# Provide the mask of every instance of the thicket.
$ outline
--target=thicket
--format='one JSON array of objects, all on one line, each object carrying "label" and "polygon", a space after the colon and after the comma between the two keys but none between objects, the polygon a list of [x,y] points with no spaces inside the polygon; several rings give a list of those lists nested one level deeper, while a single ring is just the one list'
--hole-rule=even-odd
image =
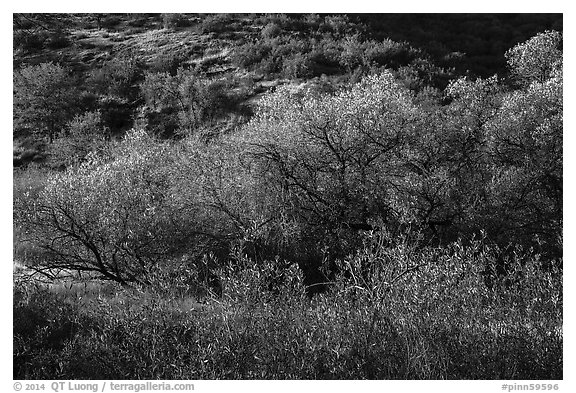
[{"label": "thicket", "polygon": [[13,98],[14,136],[24,133],[35,134],[41,138],[46,137],[51,143],[69,119],[73,117],[75,112],[74,103],[76,96],[76,87],[73,79],[66,68],[53,63],[43,63],[36,66],[27,66],[15,71],[13,77],[14,94]]},{"label": "thicket", "polygon": [[40,50],[45,48],[50,50],[61,49],[70,45],[71,41],[69,35],[70,19],[68,14],[21,14],[15,13],[13,16],[13,25],[14,29],[13,42],[13,48],[17,51],[28,53]]},{"label": "thicket", "polygon": [[[225,290],[223,298],[201,305],[189,300],[190,286],[173,277],[159,276],[153,285],[131,290],[108,287],[54,291],[17,283],[14,290],[14,379],[445,379],[562,379],[562,281],[559,269],[541,271],[537,255],[518,249],[515,261],[523,279],[509,283],[501,279],[491,291],[484,284],[478,267],[486,263],[496,263],[497,250],[483,239],[478,239],[466,246],[459,242],[443,247],[420,247],[410,232],[401,238],[377,231],[366,238],[363,250],[341,261],[344,273],[331,291],[310,300],[303,296],[302,272],[293,266],[282,269],[272,262],[259,264],[242,256],[235,266],[221,269]],[[275,293],[269,290],[270,277],[276,278]]]},{"label": "thicket", "polygon": [[[282,86],[258,98],[251,120],[217,133],[209,126],[233,113],[243,117],[242,95],[224,80],[212,80],[200,71],[179,67],[174,73],[146,69],[134,55],[108,61],[88,76],[84,93],[67,82],[67,68],[51,63],[25,67],[15,73],[15,131],[47,139],[55,170],[47,174],[33,166],[14,175],[15,258],[35,271],[51,278],[82,275],[112,281],[126,287],[116,296],[142,296],[143,301],[111,298],[82,310],[80,299],[67,299],[63,307],[50,295],[19,282],[15,290],[15,372],[17,376],[77,378],[337,378],[561,378],[562,262],[562,172],[563,90],[561,33],[546,31],[506,52],[511,79],[450,77],[424,58],[391,69],[351,72],[381,60],[413,53],[392,41],[374,44],[350,33],[347,19],[309,19],[333,35],[316,41],[286,40],[280,32],[293,28],[288,17],[263,20],[265,41],[240,48],[232,55],[246,67],[266,65],[295,77],[322,64],[347,69],[350,83],[332,84],[327,76],[298,89]],[[186,299],[212,297],[215,303],[193,323],[182,307]],[[103,363],[84,362],[79,354],[99,353]],[[435,88],[431,78],[440,76],[447,86]],[[46,314],[34,305],[46,298]],[[66,315],[61,324],[47,315]],[[29,313],[32,326],[24,326]],[[149,333],[127,337],[135,331]]]},{"label": "thicket", "polygon": [[366,70],[379,67],[396,68],[403,66],[409,66],[416,58],[424,57],[423,53],[405,44],[399,43],[389,40],[376,41],[363,39],[359,35],[336,37],[328,34],[304,39],[287,35],[281,35],[277,29],[274,34],[268,33],[268,24],[262,31],[262,38],[245,44],[234,50],[233,57],[233,62],[238,66],[249,70],[253,70],[269,77],[276,75],[288,78],[310,78],[324,74],[329,75],[348,73],[358,68]]},{"label": "thicket", "polygon": [[[561,63],[551,57],[555,69],[543,83],[535,75],[528,87],[507,93],[496,79],[456,80],[445,91],[452,103],[417,105],[411,92],[397,82],[390,72],[366,78],[350,88],[331,94],[305,91],[294,95],[284,88],[262,98],[254,118],[240,130],[207,144],[193,131],[201,122],[206,103],[193,76],[180,71],[175,78],[165,74],[148,75],[143,86],[148,106],[161,112],[163,105],[176,107],[180,127],[190,136],[178,145],[157,141],[136,130],[102,156],[94,155],[84,164],[52,177],[38,200],[17,197],[15,208],[17,222],[33,233],[35,243],[46,248],[50,256],[39,264],[97,271],[119,281],[138,281],[163,252],[167,255],[180,250],[204,251],[184,228],[193,228],[218,243],[218,249],[230,250],[236,241],[245,241],[259,259],[278,257],[298,262],[305,272],[308,286],[337,273],[334,263],[359,247],[359,231],[383,228],[395,231],[409,225],[421,229],[430,240],[440,244],[483,231],[501,245],[517,243],[535,247],[549,258],[561,257],[562,199],[562,88]],[[330,263],[328,276],[320,271],[326,260]],[[531,77],[525,69],[517,67],[513,71]],[[220,221],[220,228],[203,223]],[[524,45],[536,45],[543,40],[536,39]],[[99,209],[100,203],[112,210]]]}]

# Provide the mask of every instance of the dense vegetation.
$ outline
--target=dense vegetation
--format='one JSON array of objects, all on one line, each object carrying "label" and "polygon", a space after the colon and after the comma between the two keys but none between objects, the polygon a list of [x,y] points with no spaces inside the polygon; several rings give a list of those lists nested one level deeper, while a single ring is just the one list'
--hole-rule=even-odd
[{"label": "dense vegetation", "polygon": [[[562,379],[562,178],[563,86],[562,33],[547,28],[562,26],[559,16],[453,16],[452,40],[422,42],[420,30],[436,34],[440,15],[418,16],[419,30],[406,30],[403,17],[364,15],[201,15],[173,14],[94,15],[14,14],[14,256],[24,271],[14,276],[14,378],[179,379],[213,378]],[[474,69],[462,50],[470,50],[469,31],[487,22],[504,35],[485,34],[493,58]],[[66,283],[65,279],[83,280],[85,289]]]}]

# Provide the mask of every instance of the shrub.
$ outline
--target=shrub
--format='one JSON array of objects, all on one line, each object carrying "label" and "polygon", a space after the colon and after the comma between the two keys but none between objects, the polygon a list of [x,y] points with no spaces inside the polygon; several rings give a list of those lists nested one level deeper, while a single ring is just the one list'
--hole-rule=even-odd
[{"label": "shrub", "polygon": [[285,59],[283,63],[282,74],[285,78],[307,78],[313,76],[313,63],[309,55],[297,53],[291,57]]},{"label": "shrub", "polygon": [[101,120],[105,127],[110,130],[110,134],[116,134],[120,131],[124,131],[132,126],[132,118],[134,107],[133,103],[131,103],[125,98],[112,95],[99,95],[97,101],[97,107],[101,117]]},{"label": "shrub", "polygon": [[507,51],[505,55],[507,59],[510,70],[521,82],[528,84],[532,81],[545,82],[562,63],[562,34],[556,31],[547,31],[539,34],[527,41],[517,45],[513,48]]},{"label": "shrub", "polygon": [[46,146],[43,142],[37,140],[33,137],[29,136],[24,138],[18,138],[18,142],[16,142],[16,137],[15,140],[13,150],[13,161],[14,167],[22,166],[26,166],[32,162],[37,161],[41,161],[45,158],[45,154]]},{"label": "shrub", "polygon": [[30,51],[39,50],[44,48],[55,49],[59,49],[64,48],[70,45],[69,32],[61,28],[56,28],[56,27],[50,30],[42,30],[38,31],[22,30],[22,29],[14,31],[13,39],[14,47],[26,51]]},{"label": "shrub", "polygon": [[206,55],[196,64],[195,71],[199,73],[205,73],[211,69],[214,66],[225,64],[226,60],[223,55],[219,54],[213,55]]},{"label": "shrub", "polygon": [[178,13],[167,13],[163,14],[162,13],[162,17],[163,27],[166,29],[191,26],[189,19],[185,15]]},{"label": "shrub", "polygon": [[104,148],[104,141],[110,137],[109,131],[102,121],[100,112],[89,112],[77,117],[69,123],[65,131],[54,143],[51,147],[52,157],[51,161],[53,166],[57,166],[62,165],[66,167],[82,162],[90,152],[100,150]]},{"label": "shrub", "polygon": [[366,45],[360,41],[360,37],[357,35],[350,37],[346,37],[341,44],[342,48],[339,61],[348,71],[352,70],[366,63],[364,58],[365,52],[368,45]]},{"label": "shrub", "polygon": [[342,72],[342,70],[339,62],[341,49],[337,42],[331,39],[323,38],[322,40],[314,44],[310,56],[315,65],[314,68],[314,75],[319,76],[323,74],[329,75]]},{"label": "shrub", "polygon": [[59,49],[67,47],[71,44],[68,33],[62,30],[57,30],[52,32],[48,38],[46,42],[46,46],[51,49]]},{"label": "shrub", "polygon": [[74,80],[69,76],[68,71],[62,66],[52,63],[42,63],[36,66],[30,66],[24,67],[14,72],[13,95],[15,130],[25,129],[38,136],[45,137],[51,142],[74,113],[74,105],[76,97],[76,91],[74,87]]},{"label": "shrub", "polygon": [[[322,217],[323,226],[331,222],[339,226],[348,220],[362,222],[368,217],[357,216],[363,211],[374,209],[374,218],[379,208],[386,209],[383,205],[387,192],[375,184],[384,185],[382,167],[393,164],[394,160],[388,161],[389,153],[392,157],[394,149],[402,149],[402,141],[408,131],[401,126],[403,116],[410,117],[414,111],[407,95],[393,80],[391,73],[367,78],[350,91],[342,91],[333,96],[321,96],[304,94],[303,100],[285,90],[280,90],[267,96],[262,102],[259,113],[237,138],[244,138],[249,147],[249,153],[257,160],[263,160],[270,170],[280,170],[272,178],[288,184],[295,181],[300,192],[289,194],[289,198],[295,198],[290,204],[303,207],[292,212],[299,214],[312,210]],[[367,194],[375,197],[374,203],[365,201]],[[336,212],[334,220],[324,215],[331,211]],[[373,183],[368,180],[372,175],[381,179]],[[373,158],[366,161],[358,157],[366,155]],[[342,164],[346,167],[345,176],[341,175]],[[341,203],[340,197],[348,198],[348,203]],[[315,178],[313,173],[322,173],[321,178]],[[383,146],[387,146],[386,154],[381,153]],[[371,169],[362,167],[366,163]],[[371,189],[368,183],[376,187]]]},{"label": "shrub", "polygon": [[108,14],[97,14],[98,22],[98,28],[103,27],[109,29],[113,28],[117,26],[121,23],[122,20],[120,15]]},{"label": "shrub", "polygon": [[351,32],[353,28],[353,24],[351,23],[346,15],[326,15],[323,22],[319,27],[319,31],[332,33],[331,34],[336,37],[342,37],[346,35]]},{"label": "shrub", "polygon": [[168,73],[171,75],[176,75],[177,71],[182,65],[189,57],[188,53],[177,51],[171,51],[167,52],[163,52],[158,54],[158,56],[154,57],[148,65],[148,71],[156,73]]},{"label": "shrub", "polygon": [[14,31],[13,38],[13,48],[25,51],[32,51],[42,49],[47,38],[44,34],[39,33],[35,34],[24,30],[18,30]]},{"label": "shrub", "polygon": [[282,58],[269,56],[265,58],[259,63],[257,67],[255,67],[255,71],[261,74],[270,79],[273,79],[273,76],[280,72],[281,70],[283,60]]},{"label": "shrub", "polygon": [[235,108],[236,104],[232,98],[227,92],[226,82],[202,80],[194,71],[179,69],[176,75],[172,76],[166,73],[147,73],[144,81],[141,86],[142,92],[148,108],[158,113],[162,113],[167,116],[174,115],[178,122],[181,133],[186,134],[192,133],[205,123],[216,119]]},{"label": "shrub", "polygon": [[278,25],[272,22],[270,22],[261,30],[261,34],[262,38],[266,39],[270,39],[278,36],[281,34],[282,30]]},{"label": "shrub", "polygon": [[[379,231],[366,236],[362,248],[342,261],[342,275],[333,283],[332,290],[311,300],[303,296],[303,279],[300,271],[277,260],[258,263],[239,254],[235,265],[222,269],[226,289],[222,299],[200,305],[189,298],[176,296],[180,288],[177,280],[174,293],[168,288],[119,289],[92,302],[84,300],[89,296],[69,296],[58,301],[52,293],[31,289],[24,296],[16,294],[15,318],[18,328],[15,377],[59,378],[221,379],[562,379],[562,288],[559,273],[540,269],[534,254],[522,253],[524,285],[508,289],[502,286],[491,292],[484,286],[478,268],[492,258],[494,250],[484,238],[465,245],[457,241],[445,248],[422,245],[413,231],[393,234]],[[74,329],[55,335],[70,320]],[[273,282],[278,283],[275,290],[270,289]]]},{"label": "shrub", "polygon": [[563,188],[562,184],[563,96],[563,84],[561,71],[544,82],[534,81],[526,88],[504,95],[500,106],[494,115],[486,124],[486,132],[490,141],[490,151],[495,153],[492,169],[492,175],[486,186],[493,211],[499,211],[499,214],[493,214],[489,219],[495,226],[501,228],[502,238],[540,247],[540,244],[546,244],[546,253],[557,256],[562,255],[562,244],[558,241],[562,236],[562,224]]},{"label": "shrub", "polygon": [[202,21],[199,28],[201,33],[222,33],[228,31],[232,28],[232,19],[231,15],[227,14],[213,14],[205,17]]},{"label": "shrub", "polygon": [[388,39],[380,41],[369,41],[366,43],[365,56],[367,62],[390,67],[395,67],[407,64],[411,60],[409,56],[410,54],[409,48],[406,48],[405,44],[398,43]]},{"label": "shrub", "polygon": [[131,14],[131,19],[127,21],[128,26],[139,28],[145,27],[148,22],[148,17],[144,14]]},{"label": "shrub", "polygon": [[232,55],[232,59],[233,63],[239,67],[249,69],[255,65],[261,62],[270,52],[271,48],[266,45],[261,43],[256,42],[254,43],[247,43],[235,49]]},{"label": "shrub", "polygon": [[141,132],[132,132],[111,153],[111,159],[91,157],[83,164],[51,177],[37,199],[22,198],[15,206],[15,221],[29,230],[30,240],[48,254],[49,258],[33,261],[38,269],[51,273],[58,269],[94,272],[106,279],[124,283],[145,280],[150,267],[157,263],[159,255],[163,257],[179,252],[196,231],[185,213],[177,204],[177,196],[172,194],[170,155],[167,154],[166,145],[158,144]]},{"label": "shrub", "polygon": [[143,70],[144,66],[139,58],[130,54],[126,54],[114,58],[104,63],[101,68],[92,70],[86,82],[92,89],[96,93],[112,95],[120,97],[134,99],[138,93],[137,84],[143,77]]}]

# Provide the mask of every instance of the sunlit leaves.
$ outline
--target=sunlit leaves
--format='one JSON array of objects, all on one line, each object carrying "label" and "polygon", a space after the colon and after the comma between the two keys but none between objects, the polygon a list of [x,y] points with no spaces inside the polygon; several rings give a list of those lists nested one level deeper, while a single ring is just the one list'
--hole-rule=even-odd
[{"label": "sunlit leaves", "polygon": [[543,82],[549,78],[562,65],[562,34],[556,31],[547,31],[537,35],[525,42],[517,45],[506,53],[508,64],[512,72],[522,81],[527,84],[533,81]]},{"label": "sunlit leaves", "polygon": [[369,216],[386,211],[386,195],[398,169],[397,161],[406,139],[412,132],[410,123],[416,112],[407,91],[396,83],[391,73],[387,72],[380,75],[369,76],[349,89],[332,94],[319,95],[311,92],[291,93],[288,88],[282,88],[262,99],[257,115],[238,136],[248,146],[250,154],[276,175],[272,180],[281,184],[291,197],[292,203],[302,208],[301,213],[308,211],[317,220],[337,220],[365,222]]},{"label": "sunlit leaves", "polygon": [[563,175],[563,152],[562,148],[563,132],[563,86],[561,77],[557,74],[543,82],[534,81],[526,88],[509,93],[505,96],[497,115],[488,125],[490,149],[494,161],[493,179],[489,186],[489,194],[497,209],[505,213],[498,217],[503,220],[502,225],[512,231],[520,231],[532,235],[536,234],[548,240],[552,247],[556,247],[557,237],[561,235],[562,221]]},{"label": "sunlit leaves", "polygon": [[13,101],[15,129],[22,128],[47,138],[51,141],[64,126],[66,122],[73,114],[72,106],[75,98],[72,78],[68,74],[67,70],[61,66],[53,63],[42,63],[35,66],[24,67],[14,72]]},{"label": "sunlit leaves", "polygon": [[51,177],[35,203],[35,207],[29,210],[24,223],[30,230],[39,246],[48,251],[52,257],[41,262],[47,268],[61,268],[96,271],[106,278],[122,282],[142,279],[159,256],[166,257],[178,250],[191,235],[193,228],[189,223],[191,211],[182,211],[174,198],[171,159],[167,145],[158,143],[141,131],[132,131],[122,142],[111,148],[107,156],[89,155],[83,164]]},{"label": "sunlit leaves", "polygon": [[191,72],[180,69],[175,77],[167,73],[147,73],[144,81],[141,86],[142,92],[148,106],[153,110],[160,112],[167,110],[175,110],[177,114],[178,122],[182,130],[191,131],[200,125],[202,119],[206,104],[202,98],[201,85],[197,77]]}]

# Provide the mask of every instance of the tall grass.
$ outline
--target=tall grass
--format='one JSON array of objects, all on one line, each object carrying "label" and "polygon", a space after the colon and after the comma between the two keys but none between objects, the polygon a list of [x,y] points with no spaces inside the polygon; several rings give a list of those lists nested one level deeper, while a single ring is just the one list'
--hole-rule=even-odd
[{"label": "tall grass", "polygon": [[541,268],[538,255],[518,250],[513,258],[519,280],[497,279],[491,290],[486,287],[481,271],[488,265],[496,263],[496,250],[482,239],[464,246],[460,241],[444,248],[420,246],[412,239],[393,240],[383,232],[367,236],[363,249],[340,262],[341,273],[328,292],[309,299],[306,295],[301,273],[295,265],[281,269],[272,261],[258,264],[242,256],[233,266],[220,269],[225,293],[222,298],[189,296],[174,282],[174,291],[169,290],[170,275],[160,275],[155,285],[141,288],[108,287],[106,291],[57,291],[18,283],[14,291],[14,378],[23,379],[413,379],[562,379],[562,276],[556,267]]}]

